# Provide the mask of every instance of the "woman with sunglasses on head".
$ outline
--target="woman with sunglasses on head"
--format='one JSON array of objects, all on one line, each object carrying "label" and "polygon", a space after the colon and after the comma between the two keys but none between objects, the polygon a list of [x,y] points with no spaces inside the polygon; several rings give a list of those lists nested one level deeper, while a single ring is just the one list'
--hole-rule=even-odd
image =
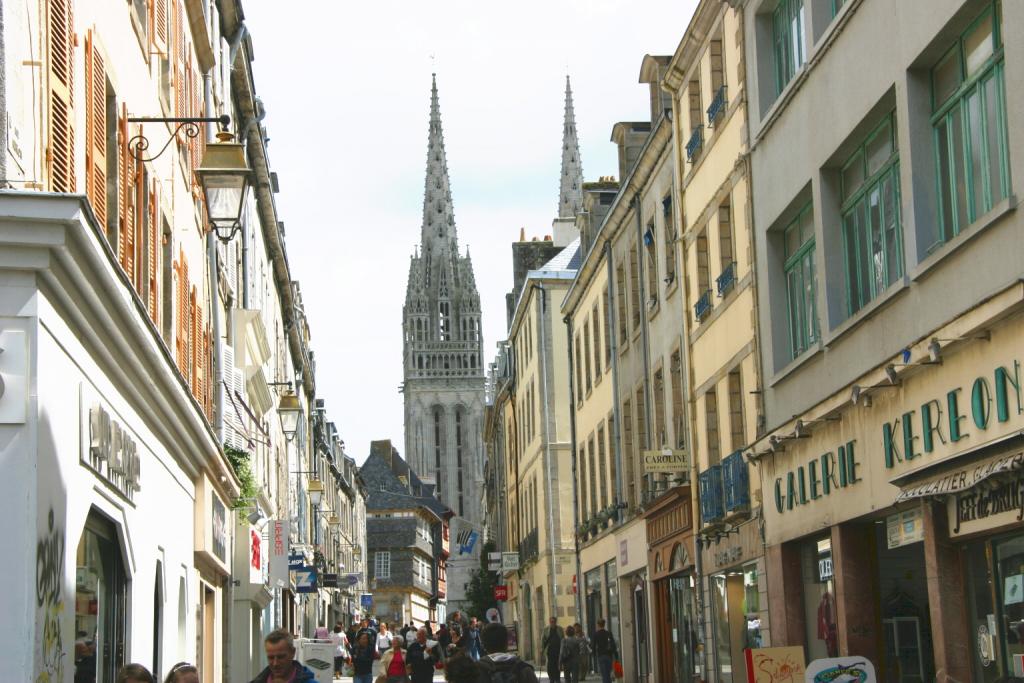
[{"label": "woman with sunglasses on head", "polygon": [[163,683],[200,683],[197,667],[187,662],[180,662],[172,667]]}]

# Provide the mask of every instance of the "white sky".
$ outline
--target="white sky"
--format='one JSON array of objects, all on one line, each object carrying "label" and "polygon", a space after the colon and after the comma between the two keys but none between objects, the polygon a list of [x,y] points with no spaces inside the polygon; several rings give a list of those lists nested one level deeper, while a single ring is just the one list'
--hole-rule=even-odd
[{"label": "white sky", "polygon": [[557,0],[496,3],[462,0],[406,0],[286,2],[247,1],[245,19],[253,40],[256,90],[266,106],[271,164],[280,177],[279,214],[287,229],[287,246],[293,276],[300,281],[317,361],[317,390],[346,442],[348,454],[363,462],[373,439],[389,438],[403,452],[402,355],[401,326],[409,259],[420,234],[431,72],[436,71],[460,249],[470,248],[483,309],[484,359],[493,360],[495,343],[505,337],[504,293],[511,288],[511,244],[524,226],[528,237],[548,235],[557,209],[565,72],[571,74],[585,180],[617,174],[616,149],[609,139],[614,122],[649,119],[648,87],[637,82],[644,54],[673,54],[683,34],[697,0]]}]

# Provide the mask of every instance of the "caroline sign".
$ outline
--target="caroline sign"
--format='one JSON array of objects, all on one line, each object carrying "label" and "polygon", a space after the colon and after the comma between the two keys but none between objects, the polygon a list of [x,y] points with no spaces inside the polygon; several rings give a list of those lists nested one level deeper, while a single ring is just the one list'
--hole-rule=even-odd
[{"label": "caroline sign", "polygon": [[82,450],[81,460],[127,498],[132,499],[135,492],[140,490],[140,460],[137,444],[130,434],[120,423],[113,419],[104,407],[97,403],[88,409],[88,447]]}]

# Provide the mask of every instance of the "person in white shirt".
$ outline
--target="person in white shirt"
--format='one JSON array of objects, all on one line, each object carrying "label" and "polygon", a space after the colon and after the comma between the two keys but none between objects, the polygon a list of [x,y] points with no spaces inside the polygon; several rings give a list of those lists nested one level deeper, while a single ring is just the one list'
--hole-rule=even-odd
[{"label": "person in white shirt", "polygon": [[347,637],[340,622],[335,625],[333,632],[329,634],[329,638],[334,646],[334,667],[335,677],[341,677],[344,664],[348,657]]},{"label": "person in white shirt", "polygon": [[380,631],[377,637],[377,651],[383,653],[387,651],[391,648],[391,643],[394,635],[388,630],[388,626],[385,622],[381,622],[380,627]]}]

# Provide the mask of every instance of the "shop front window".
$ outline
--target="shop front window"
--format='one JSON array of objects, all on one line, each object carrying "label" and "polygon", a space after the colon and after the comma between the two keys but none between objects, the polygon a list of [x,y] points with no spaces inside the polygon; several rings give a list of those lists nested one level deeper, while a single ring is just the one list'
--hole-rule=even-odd
[{"label": "shop front window", "polygon": [[645,587],[645,583],[638,579],[633,588],[633,613],[635,653],[635,666],[640,678],[646,677],[649,673],[650,668],[649,655],[649,641],[647,607],[647,599]]},{"label": "shop front window", "polygon": [[1024,535],[1019,535],[997,543],[995,547],[998,564],[999,585],[1001,600],[1001,618],[1000,649],[1007,674],[1017,677],[1024,677]]},{"label": "shop front window", "polygon": [[596,621],[602,617],[601,584],[601,569],[599,567],[585,573],[584,578],[586,606],[586,620],[587,618],[586,630],[587,634],[593,634],[597,628]]},{"label": "shop front window", "polygon": [[743,611],[745,615],[745,628],[744,649],[764,647],[761,629],[760,600],[760,593],[758,581],[758,575],[756,565],[752,564],[743,568],[743,580],[744,590]]},{"label": "shop front window", "polygon": [[74,680],[78,683],[113,683],[118,668],[124,663],[125,646],[127,583],[119,544],[113,524],[94,513],[89,517],[79,542],[76,555],[75,629]]},{"label": "shop front window", "polygon": [[619,607],[617,592],[617,571],[615,559],[604,564],[605,570],[606,602],[607,612],[607,625],[608,629],[615,639],[617,643],[622,644],[620,628]]},{"label": "shop front window", "polygon": [[711,577],[711,603],[715,637],[716,659],[718,671],[722,680],[726,682],[732,682],[732,655],[729,617],[728,580],[726,574],[720,574]]},{"label": "shop front window", "polygon": [[838,635],[836,619],[836,606],[831,545],[831,538],[826,536],[803,543],[801,547],[801,562],[806,631],[806,661],[838,656]]}]

